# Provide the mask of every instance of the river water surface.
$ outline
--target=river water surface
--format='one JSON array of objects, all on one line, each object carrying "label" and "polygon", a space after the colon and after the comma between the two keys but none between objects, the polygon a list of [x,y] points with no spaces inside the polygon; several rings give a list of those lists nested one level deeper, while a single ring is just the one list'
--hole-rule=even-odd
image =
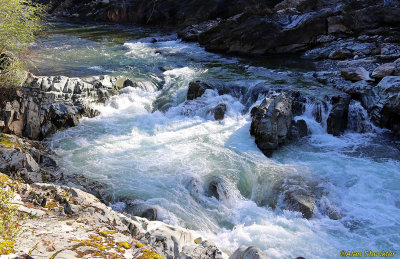
[{"label": "river water surface", "polygon": [[[186,103],[186,95],[189,82],[199,79],[218,78],[249,88],[261,82],[283,81],[291,85],[305,85],[308,72],[312,70],[312,64],[293,58],[250,60],[208,53],[196,44],[180,42],[173,33],[162,33],[150,28],[119,27],[108,25],[84,25],[58,23],[32,48],[33,72],[39,75],[85,76],[106,74],[123,75],[139,82],[140,88],[126,88],[104,105],[98,107],[102,114],[95,119],[83,119],[79,126],[58,133],[48,140],[57,155],[56,160],[67,174],[79,173],[109,185],[115,208],[130,211],[152,207],[158,208],[158,220],[192,229],[214,242],[225,251],[232,252],[241,245],[257,245],[271,258],[338,258],[340,250],[400,251],[400,153],[390,142],[385,131],[371,127],[364,133],[350,130],[340,137],[328,136],[323,124],[318,123],[309,113],[302,114],[313,134],[282,148],[270,158],[265,157],[257,147],[249,133],[250,122],[249,107],[258,103],[246,104],[241,96],[221,95],[214,91],[208,91],[200,98]],[[304,219],[299,212],[288,211],[279,197],[270,198],[274,184],[291,179],[312,183],[314,189],[321,189],[317,212],[310,220]],[[208,194],[208,186],[211,181],[224,182],[224,189],[220,201]],[[227,103],[227,112],[224,121],[215,121],[210,111],[219,103]],[[325,210],[335,211],[340,217],[336,220],[329,218]],[[278,200],[275,207],[267,204],[272,199]],[[357,110],[359,104],[354,103],[351,110]]]}]

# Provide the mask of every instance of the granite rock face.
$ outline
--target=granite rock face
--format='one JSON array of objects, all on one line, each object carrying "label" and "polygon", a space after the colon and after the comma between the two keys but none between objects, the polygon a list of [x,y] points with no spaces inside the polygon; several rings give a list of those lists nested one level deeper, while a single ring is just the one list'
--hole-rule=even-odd
[{"label": "granite rock face", "polygon": [[105,76],[101,76],[86,78],[70,78],[61,76],[43,77],[37,77],[30,74],[23,88],[0,88],[1,99],[0,104],[0,131],[4,133],[8,133],[33,139],[42,139],[60,130],[78,125],[80,118],[84,116],[89,117],[94,117],[100,113],[91,107],[93,103],[103,103],[112,95],[118,94],[118,90],[122,88],[124,84],[123,79],[114,77]]}]

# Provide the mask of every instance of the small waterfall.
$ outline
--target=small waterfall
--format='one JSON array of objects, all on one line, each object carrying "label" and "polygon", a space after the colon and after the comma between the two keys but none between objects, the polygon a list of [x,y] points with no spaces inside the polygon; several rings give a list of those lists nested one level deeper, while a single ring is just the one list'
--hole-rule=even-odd
[{"label": "small waterfall", "polygon": [[349,131],[357,132],[358,133],[376,132],[379,130],[378,129],[370,120],[368,113],[365,109],[361,104],[360,102],[356,101],[353,100],[350,104],[349,108],[348,119],[348,123],[347,127]]},{"label": "small waterfall", "polygon": [[313,134],[325,134],[327,131],[327,120],[329,116],[332,106],[329,101],[315,101],[308,98],[303,105],[303,114],[294,118],[296,122],[299,120],[304,120],[306,123],[309,131]]}]

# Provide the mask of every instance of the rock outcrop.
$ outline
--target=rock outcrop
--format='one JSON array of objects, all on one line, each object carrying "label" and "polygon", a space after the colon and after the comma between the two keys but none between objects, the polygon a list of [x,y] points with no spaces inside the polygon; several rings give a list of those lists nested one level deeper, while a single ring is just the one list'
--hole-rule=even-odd
[{"label": "rock outcrop", "polygon": [[0,173],[2,188],[8,188],[12,186],[18,192],[13,201],[20,211],[29,215],[22,223],[20,227],[21,233],[11,243],[11,258],[21,256],[25,258],[91,258],[100,256],[108,258],[204,258],[208,259],[221,258],[227,258],[211,241],[203,241],[193,232],[182,228],[169,226],[161,222],[151,222],[145,219],[137,217],[130,217],[114,211],[102,203],[95,197],[78,189],[50,184],[37,183],[29,185],[13,181]]},{"label": "rock outcrop", "polygon": [[235,251],[229,259],[267,259],[267,257],[259,248],[254,246],[248,247],[246,247],[242,246]]},{"label": "rock outcrop", "polygon": [[42,139],[59,130],[78,125],[80,118],[84,116],[89,117],[94,117],[100,113],[92,108],[92,103],[103,103],[111,96],[117,94],[124,84],[124,78],[119,78],[106,76],[102,76],[86,78],[70,78],[61,76],[49,77],[37,77],[30,75],[23,88],[0,88],[0,119],[1,123],[0,128],[1,132],[14,134],[32,139]]},{"label": "rock outcrop", "polygon": [[267,98],[258,106],[253,108],[251,115],[253,119],[251,124],[250,131],[251,135],[255,137],[255,142],[262,152],[267,156],[271,156],[273,151],[277,149],[281,145],[288,142],[290,137],[293,117],[292,110],[292,102],[283,94],[281,94],[272,98]]}]

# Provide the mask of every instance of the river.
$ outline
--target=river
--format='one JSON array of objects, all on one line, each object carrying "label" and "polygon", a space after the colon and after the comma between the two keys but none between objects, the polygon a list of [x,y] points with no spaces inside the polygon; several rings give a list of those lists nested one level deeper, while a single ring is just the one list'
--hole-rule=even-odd
[{"label": "river", "polygon": [[[114,209],[132,212],[152,207],[157,209],[158,220],[192,229],[204,237],[214,241],[223,251],[232,252],[241,245],[257,245],[271,258],[338,258],[340,250],[400,251],[400,151],[393,146],[386,131],[370,126],[360,134],[356,111],[362,110],[358,103],[352,103],[350,129],[339,138],[327,134],[323,123],[316,122],[311,113],[306,111],[300,118],[306,121],[313,134],[280,149],[270,158],[265,157],[256,146],[249,132],[251,120],[249,109],[261,101],[261,97],[253,103],[245,103],[243,96],[221,95],[210,89],[200,98],[187,102],[186,97],[189,82],[200,79],[216,79],[230,81],[243,87],[250,88],[261,82],[284,81],[292,86],[303,85],[313,67],[313,63],[293,57],[249,59],[226,56],[206,52],[198,44],[181,42],[172,32],[161,32],[156,29],[98,24],[73,24],[58,21],[33,47],[30,54],[32,71],[39,75],[87,76],[105,74],[126,76],[137,82],[140,87],[123,89],[119,95],[113,97],[104,105],[98,105],[101,115],[92,119],[83,119],[79,126],[57,133],[47,141],[56,154],[55,158],[66,174],[78,173],[108,184]],[[309,220],[303,218],[301,213],[287,210],[281,197],[273,197],[273,188],[278,182],[291,187],[291,182],[300,183],[305,182],[315,190],[320,190],[316,214]],[[227,109],[224,121],[215,121],[211,111],[218,103],[226,103]],[[223,187],[219,200],[209,194],[208,185],[213,181],[221,182]],[[327,216],[326,210],[334,211],[339,217],[335,220]]]}]

